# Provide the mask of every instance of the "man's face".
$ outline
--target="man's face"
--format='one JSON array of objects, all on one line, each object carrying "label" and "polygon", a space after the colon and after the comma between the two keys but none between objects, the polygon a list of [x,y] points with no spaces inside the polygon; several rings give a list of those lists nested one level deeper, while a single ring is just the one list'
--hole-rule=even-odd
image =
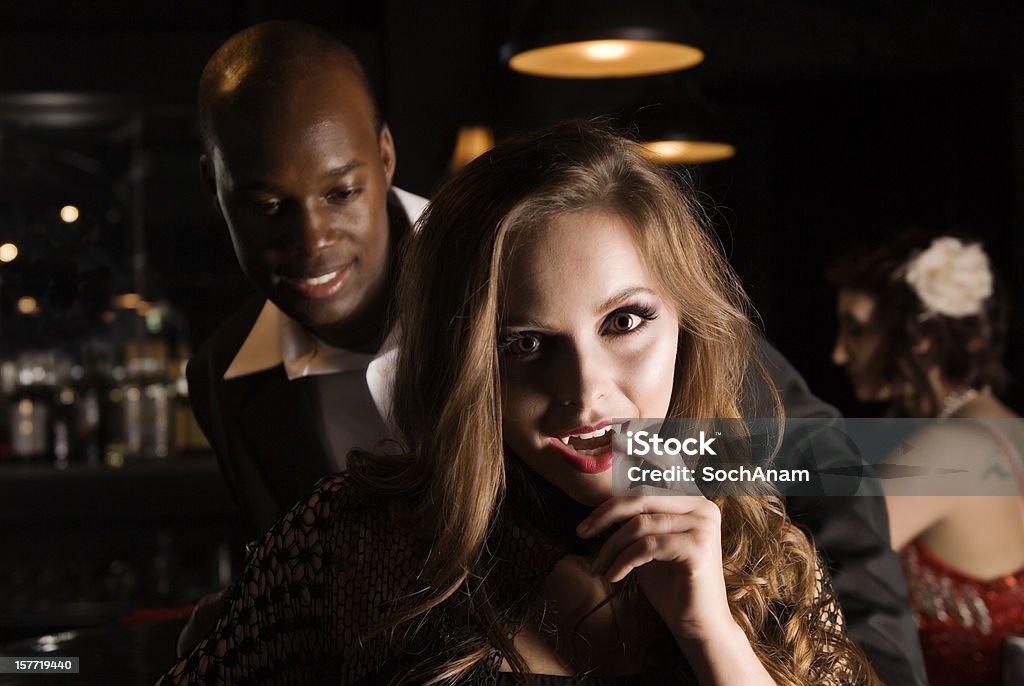
[{"label": "man's face", "polygon": [[369,309],[381,307],[386,291],[390,250],[386,199],[396,159],[388,128],[375,131],[371,103],[356,77],[343,67],[326,65],[317,73],[245,101],[234,103],[215,112],[213,151],[202,160],[204,180],[226,220],[240,265],[253,284],[284,312],[314,332],[366,319]]}]

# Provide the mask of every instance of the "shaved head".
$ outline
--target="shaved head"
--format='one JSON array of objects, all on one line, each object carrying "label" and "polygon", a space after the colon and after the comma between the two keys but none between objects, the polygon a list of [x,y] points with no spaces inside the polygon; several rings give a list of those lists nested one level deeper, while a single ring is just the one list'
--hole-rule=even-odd
[{"label": "shaved head", "polygon": [[204,69],[199,87],[199,120],[205,153],[200,158],[200,171],[205,188],[227,224],[240,265],[255,287],[285,314],[330,344],[348,349],[370,344],[386,327],[393,273],[392,262],[398,234],[392,235],[388,212],[388,195],[397,157],[389,128],[381,123],[361,66],[351,50],[327,32],[297,22],[267,22],[239,32],[218,49]]},{"label": "shaved head", "polygon": [[257,107],[276,98],[280,91],[337,66],[341,66],[355,76],[370,105],[375,129],[379,131],[381,124],[378,107],[362,66],[352,50],[330,33],[311,25],[292,21],[271,21],[252,26],[232,36],[217,50],[207,63],[201,76],[198,98],[199,130],[204,150],[209,154],[215,146],[217,125],[222,113],[234,110],[240,105]]}]

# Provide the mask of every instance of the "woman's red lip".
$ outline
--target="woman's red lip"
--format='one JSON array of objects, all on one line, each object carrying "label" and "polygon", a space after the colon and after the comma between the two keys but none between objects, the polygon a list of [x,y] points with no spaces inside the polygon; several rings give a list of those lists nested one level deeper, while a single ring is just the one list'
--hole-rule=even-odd
[{"label": "woman's red lip", "polygon": [[588,474],[596,474],[606,471],[611,468],[614,456],[611,442],[609,442],[607,451],[593,456],[582,455],[563,443],[559,438],[549,438],[549,443],[557,449],[570,465],[579,471]]}]

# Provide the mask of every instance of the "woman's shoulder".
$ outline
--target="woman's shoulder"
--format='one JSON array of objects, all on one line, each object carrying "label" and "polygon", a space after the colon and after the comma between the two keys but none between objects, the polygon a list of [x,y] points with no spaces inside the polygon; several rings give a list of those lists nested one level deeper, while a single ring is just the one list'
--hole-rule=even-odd
[{"label": "woman's shoulder", "polygon": [[376,521],[387,522],[389,527],[401,529],[393,520],[399,498],[367,484],[348,472],[341,472],[321,477],[301,503],[301,509],[314,511],[321,516],[337,520],[348,520],[359,521],[368,525]]},{"label": "woman's shoulder", "polygon": [[966,404],[961,412],[953,416],[967,419],[994,420],[1019,420],[1020,416],[1015,410],[1004,403],[995,395],[990,392],[984,392],[972,401]]},{"label": "woman's shoulder", "polygon": [[307,494],[293,505],[281,518],[279,523],[284,522],[294,525],[311,524],[318,521],[322,525],[325,520],[332,521],[354,518],[374,517],[386,513],[386,507],[380,498],[375,500],[367,496],[363,489],[359,489],[352,478],[346,473],[342,472],[321,477]]},{"label": "woman's shoulder", "polygon": [[342,553],[357,549],[368,559],[372,559],[374,550],[388,552],[391,558],[412,556],[416,548],[414,532],[396,523],[392,517],[391,498],[372,492],[346,473],[337,473],[320,478],[308,494],[292,506],[265,535],[264,548],[278,549],[301,545],[328,552]]},{"label": "woman's shoulder", "polygon": [[884,485],[886,496],[977,495],[1018,495],[1018,490],[1024,483],[1020,456],[1024,454],[1024,432],[1019,419],[956,417],[942,420],[929,420],[903,441],[899,449],[890,454],[888,462],[903,470],[912,470],[913,479],[890,479]]},{"label": "woman's shoulder", "polygon": [[959,417],[950,419],[930,421],[919,428],[905,442],[900,450],[899,461],[904,464],[923,466],[963,467],[966,460],[981,454],[1002,449],[1004,437],[998,429],[998,423],[981,419]]},{"label": "woman's shoulder", "polygon": [[[305,500],[307,506],[314,507],[333,506],[350,510],[367,509],[374,501],[366,496],[364,489],[359,489],[351,475],[347,472],[340,472],[321,477],[315,484]],[[375,502],[380,508],[380,500]]]}]

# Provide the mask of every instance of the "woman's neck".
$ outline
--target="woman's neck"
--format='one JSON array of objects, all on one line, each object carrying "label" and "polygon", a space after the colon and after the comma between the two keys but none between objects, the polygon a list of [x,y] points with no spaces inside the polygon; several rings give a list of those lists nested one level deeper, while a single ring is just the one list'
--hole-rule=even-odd
[{"label": "woman's neck", "polygon": [[940,417],[944,418],[957,415],[962,408],[979,396],[986,393],[987,389],[972,388],[963,384],[954,384],[944,377],[938,367],[933,367],[927,374],[928,387],[921,389],[914,389],[904,395],[902,402],[902,414],[912,417]]}]

